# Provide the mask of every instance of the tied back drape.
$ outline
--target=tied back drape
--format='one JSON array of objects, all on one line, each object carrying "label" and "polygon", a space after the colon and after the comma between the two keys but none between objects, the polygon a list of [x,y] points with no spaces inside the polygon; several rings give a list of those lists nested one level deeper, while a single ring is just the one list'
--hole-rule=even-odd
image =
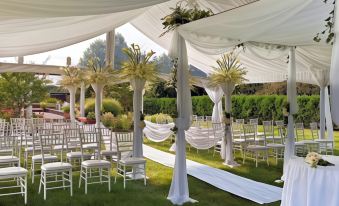
[{"label": "tied back drape", "polygon": [[75,122],[75,95],[77,87],[76,86],[72,86],[70,85],[66,87],[70,94],[70,120],[73,122]]},{"label": "tied back drape", "polygon": [[143,98],[143,91],[146,81],[143,79],[138,78],[135,78],[131,79],[131,85],[133,89],[133,113],[134,125],[133,154],[134,157],[143,157],[142,145],[143,141],[143,136],[142,129],[140,126],[140,112],[143,112],[142,104]]},{"label": "tied back drape", "polygon": [[188,63],[186,45],[185,41],[178,33],[176,29],[173,33],[173,36],[170,49],[169,54],[172,59],[177,59],[177,93],[177,105],[178,117],[176,120],[176,127],[178,128],[176,138],[176,153],[174,169],[171,185],[168,196],[168,199],[174,204],[182,205],[186,202],[193,202],[193,200],[189,197],[189,193],[187,177],[186,158],[186,148],[185,131],[190,127],[191,121],[192,104],[189,83]]},{"label": "tied back drape", "polygon": [[92,83],[91,85],[95,93],[95,110],[96,126],[98,129],[101,125],[100,122],[101,118],[101,114],[102,98],[102,93],[104,86],[104,84],[98,83]]},{"label": "tied back drape", "polygon": [[331,106],[332,112],[333,122],[337,125],[339,125],[339,106],[338,108],[339,102],[339,83],[338,79],[339,73],[339,40],[338,42],[339,34],[339,7],[337,3],[335,5],[335,9],[334,16],[335,14],[334,27],[334,31],[333,31],[335,35],[334,38],[334,43],[332,49],[331,67],[330,71],[330,75],[331,95],[331,100],[332,108]]},{"label": "tied back drape", "polygon": [[222,109],[222,101],[223,92],[221,88],[219,87],[209,87],[208,85],[204,85],[204,88],[209,97],[214,104],[213,108],[212,117],[212,122],[217,123],[223,122],[222,121],[223,112]]}]

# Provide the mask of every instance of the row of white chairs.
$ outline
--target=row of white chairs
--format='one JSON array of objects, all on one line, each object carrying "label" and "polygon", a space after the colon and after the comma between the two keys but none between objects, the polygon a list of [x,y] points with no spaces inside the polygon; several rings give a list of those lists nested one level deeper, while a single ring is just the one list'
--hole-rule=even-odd
[{"label": "row of white chairs", "polygon": [[[1,144],[0,151],[10,151],[12,155],[10,157],[0,156],[1,165],[8,166],[0,169],[0,178],[5,177],[5,179],[12,178],[18,178],[16,187],[20,186],[22,192],[14,194],[24,194],[26,204],[27,200],[27,176],[29,163],[31,162],[31,175],[33,183],[37,166],[40,165],[41,172],[40,176],[39,193],[43,187],[44,193],[44,198],[46,200],[47,190],[61,188],[70,188],[70,193],[72,197],[72,171],[74,164],[78,161],[80,164],[80,173],[79,188],[84,180],[85,188],[85,192],[87,195],[87,185],[90,184],[107,182],[110,192],[110,184],[111,168],[112,162],[116,162],[116,171],[115,182],[118,174],[124,177],[124,189],[129,176],[134,177],[139,173],[143,174],[144,178],[144,183],[146,186],[146,163],[145,159],[141,158],[132,157],[133,145],[133,133],[112,133],[109,129],[92,127],[86,128],[83,126],[67,122],[45,122],[41,120],[37,120],[33,124],[33,120],[12,119],[10,124],[1,120],[0,125],[0,139],[6,142],[10,139],[13,145]],[[24,164],[26,168],[20,167],[21,148],[24,152]],[[52,187],[48,187],[49,183],[62,182],[62,186]],[[107,147],[103,150],[100,149],[103,143]],[[99,179],[99,181],[89,181],[92,179]],[[94,176],[93,170],[99,174]],[[1,175],[2,172],[11,176]]]}]

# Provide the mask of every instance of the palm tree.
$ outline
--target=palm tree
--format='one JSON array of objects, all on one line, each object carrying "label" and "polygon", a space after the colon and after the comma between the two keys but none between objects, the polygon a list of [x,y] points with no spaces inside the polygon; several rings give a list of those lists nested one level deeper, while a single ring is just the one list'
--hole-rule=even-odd
[{"label": "palm tree", "polygon": [[221,59],[217,60],[218,67],[213,67],[216,73],[211,74],[209,78],[209,82],[210,86],[220,86],[224,92],[225,98],[225,129],[226,127],[225,133],[226,141],[223,141],[222,147],[225,152],[223,155],[225,159],[225,164],[231,166],[237,166],[238,164],[234,161],[233,156],[232,139],[230,131],[230,123],[231,101],[231,95],[236,85],[242,83],[248,80],[244,77],[247,73],[247,72],[236,55],[235,55],[233,51],[222,55]]}]

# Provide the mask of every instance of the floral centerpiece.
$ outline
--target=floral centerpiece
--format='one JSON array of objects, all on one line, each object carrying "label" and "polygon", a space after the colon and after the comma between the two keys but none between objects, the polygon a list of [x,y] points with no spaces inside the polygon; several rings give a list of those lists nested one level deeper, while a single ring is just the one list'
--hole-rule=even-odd
[{"label": "floral centerpiece", "polygon": [[318,166],[334,166],[334,164],[327,161],[323,159],[321,155],[315,152],[312,152],[308,153],[305,159],[305,162],[309,164],[312,168],[316,168]]}]

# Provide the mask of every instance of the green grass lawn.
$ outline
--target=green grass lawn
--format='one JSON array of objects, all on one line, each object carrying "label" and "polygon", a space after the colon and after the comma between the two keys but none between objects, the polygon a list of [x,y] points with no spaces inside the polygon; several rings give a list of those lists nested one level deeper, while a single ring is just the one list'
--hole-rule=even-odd
[{"label": "green grass lawn", "polygon": [[[108,193],[107,185],[88,185],[88,195],[84,195],[84,187],[78,188],[79,173],[74,171],[73,178],[74,195],[71,198],[68,190],[57,189],[48,191],[46,201],[43,200],[43,194],[38,195],[38,184],[39,180],[37,177],[34,186],[29,179],[28,186],[29,186],[28,197],[28,205],[37,206],[78,206],[87,206],[91,205],[98,206],[113,205],[126,206],[130,205],[149,206],[153,206],[172,205],[166,198],[170,187],[172,175],[172,169],[148,160],[147,165],[147,174],[149,178],[145,188],[142,181],[129,181],[125,190],[123,188],[122,178],[118,178],[117,184],[112,184],[112,191]],[[222,161],[217,153],[214,158],[212,151],[202,150],[197,151],[195,148],[187,149],[187,158],[208,165],[228,171],[232,173],[258,181],[282,187],[284,185],[274,183],[274,180],[279,179],[282,174],[282,162],[280,161],[277,166],[272,158],[271,162],[269,167],[263,162],[260,163],[258,168],[256,168],[254,162],[249,160],[243,165],[237,168],[231,169],[221,164]],[[250,201],[236,196],[216,188],[195,178],[189,176],[190,197],[199,201],[196,205],[208,205],[215,206],[219,205],[240,206],[253,206],[260,205]],[[0,206],[10,206],[23,205],[23,198],[18,195],[16,196],[10,196],[0,197]],[[155,143],[146,140],[145,143],[156,148],[167,152],[172,143],[168,140],[163,143]],[[339,156],[339,132],[335,132],[336,147],[335,154]],[[273,206],[278,206],[281,202],[277,202],[266,205]],[[241,164],[241,159],[236,154],[236,160]],[[310,137],[310,132],[306,129],[306,136]],[[114,175],[114,170],[111,174]]]}]

